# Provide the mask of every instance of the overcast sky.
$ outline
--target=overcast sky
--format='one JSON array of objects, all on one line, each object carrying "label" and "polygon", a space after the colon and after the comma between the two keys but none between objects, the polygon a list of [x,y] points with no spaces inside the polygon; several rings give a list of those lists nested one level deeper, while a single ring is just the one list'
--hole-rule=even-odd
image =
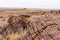
[{"label": "overcast sky", "polygon": [[50,9],[60,9],[60,0],[0,0],[0,7],[9,8],[42,8],[45,9],[43,8],[47,9],[49,8]]}]

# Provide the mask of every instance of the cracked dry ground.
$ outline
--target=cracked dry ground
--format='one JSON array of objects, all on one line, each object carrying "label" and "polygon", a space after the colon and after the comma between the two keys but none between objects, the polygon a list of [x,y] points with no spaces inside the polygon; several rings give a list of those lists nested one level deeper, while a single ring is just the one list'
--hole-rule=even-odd
[{"label": "cracked dry ground", "polygon": [[52,15],[31,15],[33,16],[29,15],[21,15],[19,16],[10,16],[7,21],[8,23],[8,25],[3,27],[0,27],[0,40],[60,40],[60,27],[56,18]]}]

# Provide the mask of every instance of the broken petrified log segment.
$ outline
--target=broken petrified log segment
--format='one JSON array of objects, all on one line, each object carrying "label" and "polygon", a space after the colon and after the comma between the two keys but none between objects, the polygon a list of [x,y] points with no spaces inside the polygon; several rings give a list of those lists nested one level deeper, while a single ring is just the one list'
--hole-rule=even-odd
[{"label": "broken petrified log segment", "polygon": [[[55,25],[56,28],[58,28],[58,25],[56,20],[55,17],[54,17],[50,15],[44,15],[38,18],[33,19],[35,18],[32,19],[34,20],[30,22],[32,23],[35,33],[37,32],[39,35],[39,37],[42,32],[42,34],[46,33],[48,30],[46,30],[47,28],[50,29],[50,28],[47,27],[52,26],[51,28],[55,29],[53,27],[52,25]],[[39,30],[39,34],[38,32]],[[43,31],[47,31],[45,32]],[[48,33],[47,34],[48,36]],[[36,37],[37,37],[37,36],[36,35]],[[42,38],[43,38],[43,37],[42,36]],[[42,40],[42,39],[41,38],[41,40]]]},{"label": "broken petrified log segment", "polygon": [[19,24],[23,26],[25,29],[25,25],[26,27],[28,23],[29,25],[29,22],[26,18],[30,17],[27,15],[21,15],[19,16],[12,16],[8,19],[8,23],[13,26],[18,26]]},{"label": "broken petrified log segment", "polygon": [[[6,37],[6,40],[54,40],[55,38],[54,36],[50,36],[57,32],[56,31],[59,31],[57,29],[58,28],[58,25],[57,22],[54,16],[51,16],[51,15],[42,15],[42,16],[37,17],[37,14],[36,17],[28,16],[29,15],[11,16],[8,20],[7,22],[10,24],[7,27],[3,28],[2,36],[4,34],[5,37]],[[56,29],[55,31],[51,29]],[[28,19],[30,19],[29,21]],[[33,19],[32,21],[31,19]],[[52,31],[54,31],[53,33]],[[57,36],[56,39],[57,39]],[[55,25],[53,26],[53,25]],[[34,15],[33,15],[34,16]],[[31,19],[30,18],[31,18]],[[2,29],[1,30],[2,30]],[[51,31],[50,30],[51,30]],[[50,32],[49,32],[50,31]]]}]

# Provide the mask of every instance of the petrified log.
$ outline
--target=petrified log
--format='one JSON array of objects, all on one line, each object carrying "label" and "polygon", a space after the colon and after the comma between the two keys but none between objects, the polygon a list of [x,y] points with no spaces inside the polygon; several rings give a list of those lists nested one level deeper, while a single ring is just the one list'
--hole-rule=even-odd
[{"label": "petrified log", "polygon": [[[59,35],[60,31],[59,33],[58,28],[59,27],[57,22],[54,16],[50,15],[44,15],[37,17],[37,16],[36,14],[36,18],[28,15],[22,15],[18,16],[12,16],[6,21],[9,23],[8,26],[1,28],[0,33],[0,39],[3,40],[60,40],[58,36],[55,35]],[[34,15],[33,14],[33,16],[34,16]],[[30,20],[30,18],[31,18],[31,19]],[[31,20],[32,19],[34,20]],[[6,39],[3,39],[4,38]]]}]

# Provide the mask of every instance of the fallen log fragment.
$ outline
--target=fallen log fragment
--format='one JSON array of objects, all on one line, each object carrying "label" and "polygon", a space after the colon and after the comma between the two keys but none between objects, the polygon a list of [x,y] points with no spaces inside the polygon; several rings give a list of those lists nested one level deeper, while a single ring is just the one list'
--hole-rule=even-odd
[{"label": "fallen log fragment", "polygon": [[[6,27],[1,28],[0,33],[1,37],[1,40],[4,40],[2,38],[5,38],[5,40],[54,40],[58,39],[58,37],[54,37],[54,36],[58,35],[56,34],[60,32],[58,31],[57,27],[58,29],[58,24],[54,16],[50,15],[43,15],[39,17],[36,16],[36,17],[37,18],[31,17],[35,15],[30,16],[28,15],[21,15],[19,16],[14,16],[8,17],[10,18],[6,21],[9,23]],[[34,20],[29,20],[30,18]],[[54,31],[54,29],[55,29],[55,30]]]}]

